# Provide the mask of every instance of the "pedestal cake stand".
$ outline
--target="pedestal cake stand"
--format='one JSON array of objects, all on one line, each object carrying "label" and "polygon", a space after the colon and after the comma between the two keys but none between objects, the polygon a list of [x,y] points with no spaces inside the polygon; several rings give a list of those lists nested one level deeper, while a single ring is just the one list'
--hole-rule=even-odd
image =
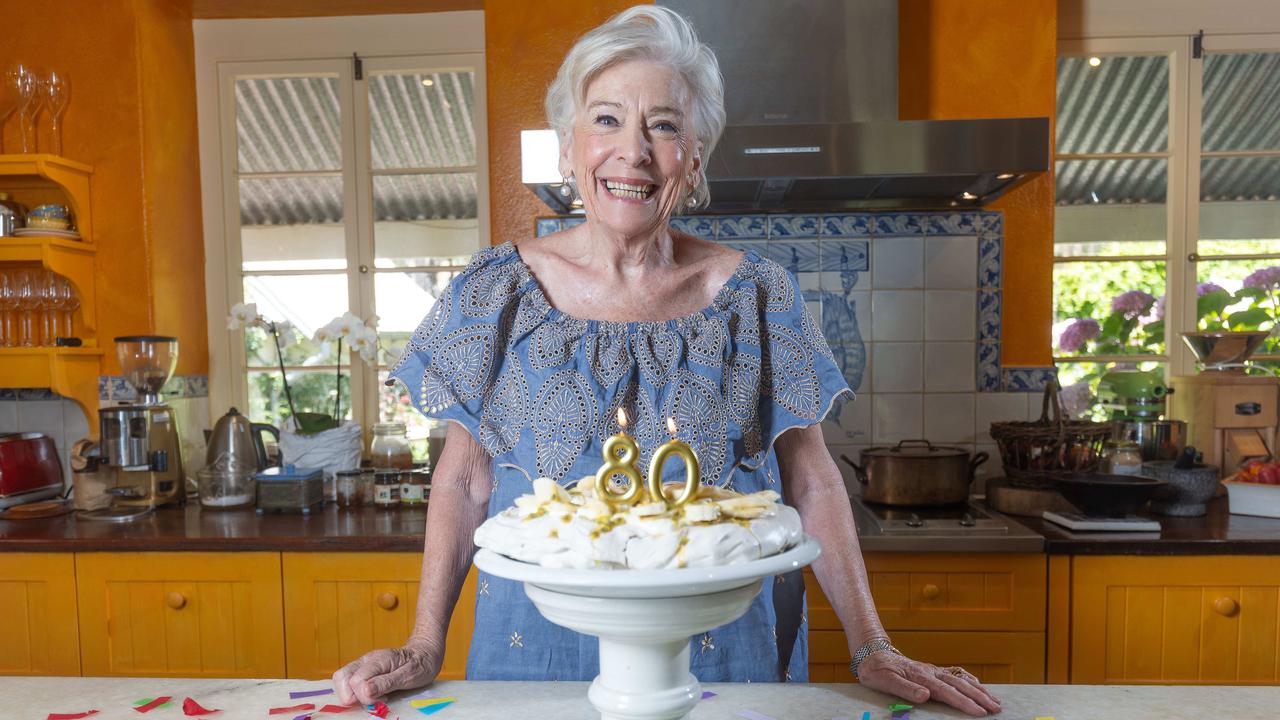
[{"label": "pedestal cake stand", "polygon": [[818,542],[806,534],[800,544],[784,553],[741,564],[665,570],[554,569],[517,561],[482,548],[475,557],[475,565],[486,573],[524,583],[526,594],[550,622],[599,639],[600,674],[593,680],[587,695],[604,720],[679,720],[686,717],[702,696],[700,683],[689,671],[689,638],[735,620],[746,612],[766,577],[799,569],[812,563],[822,553]]}]

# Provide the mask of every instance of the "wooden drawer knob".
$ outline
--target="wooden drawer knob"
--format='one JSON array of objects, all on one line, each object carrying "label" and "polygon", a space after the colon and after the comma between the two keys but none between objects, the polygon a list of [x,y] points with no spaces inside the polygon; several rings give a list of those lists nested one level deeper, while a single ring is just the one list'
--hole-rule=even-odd
[{"label": "wooden drawer knob", "polygon": [[936,584],[927,584],[922,587],[921,594],[924,599],[935,599],[941,595],[941,590]]},{"label": "wooden drawer knob", "polygon": [[1228,617],[1234,616],[1239,611],[1239,605],[1232,597],[1222,597],[1214,601],[1213,607],[1215,611],[1221,615]]},{"label": "wooden drawer knob", "polygon": [[175,610],[181,610],[187,603],[187,598],[181,592],[171,592],[167,594],[165,601],[168,607]]},{"label": "wooden drawer knob", "polygon": [[385,592],[378,595],[377,600],[378,606],[385,610],[389,611],[395,609],[398,604],[398,597],[393,593],[389,592]]}]

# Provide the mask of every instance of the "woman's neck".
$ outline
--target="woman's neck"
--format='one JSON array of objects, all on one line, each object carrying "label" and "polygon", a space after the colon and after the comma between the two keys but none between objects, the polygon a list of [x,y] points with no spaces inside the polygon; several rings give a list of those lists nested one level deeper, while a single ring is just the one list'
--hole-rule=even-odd
[{"label": "woman's neck", "polygon": [[664,226],[643,234],[628,236],[612,232],[589,220],[578,227],[578,231],[574,234],[571,247],[567,249],[576,262],[592,266],[600,270],[623,276],[642,275],[655,268],[675,265],[675,248],[671,232]]}]

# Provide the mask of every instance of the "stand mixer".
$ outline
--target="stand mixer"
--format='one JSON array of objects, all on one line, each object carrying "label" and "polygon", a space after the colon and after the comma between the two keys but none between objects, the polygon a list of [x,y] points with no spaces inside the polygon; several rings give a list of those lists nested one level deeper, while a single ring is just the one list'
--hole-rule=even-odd
[{"label": "stand mixer", "polygon": [[104,466],[101,471],[114,476],[114,482],[106,492],[112,496],[111,507],[82,513],[81,518],[120,522],[139,518],[159,506],[185,503],[185,490],[175,412],[160,399],[159,391],[173,374],[177,359],[178,341],[176,337],[144,335],[115,338],[118,359],[127,382],[137,393],[137,401],[99,409],[100,430],[99,450]]}]

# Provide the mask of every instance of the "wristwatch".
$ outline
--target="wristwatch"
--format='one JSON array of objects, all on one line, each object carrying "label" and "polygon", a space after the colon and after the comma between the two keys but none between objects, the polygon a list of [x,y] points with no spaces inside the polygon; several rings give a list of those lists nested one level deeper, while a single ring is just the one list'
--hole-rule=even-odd
[{"label": "wristwatch", "polygon": [[850,666],[850,670],[855,679],[859,677],[858,668],[863,661],[874,652],[888,651],[898,655],[903,654],[896,648],[895,648],[887,638],[875,638],[862,645],[854,654]]}]

